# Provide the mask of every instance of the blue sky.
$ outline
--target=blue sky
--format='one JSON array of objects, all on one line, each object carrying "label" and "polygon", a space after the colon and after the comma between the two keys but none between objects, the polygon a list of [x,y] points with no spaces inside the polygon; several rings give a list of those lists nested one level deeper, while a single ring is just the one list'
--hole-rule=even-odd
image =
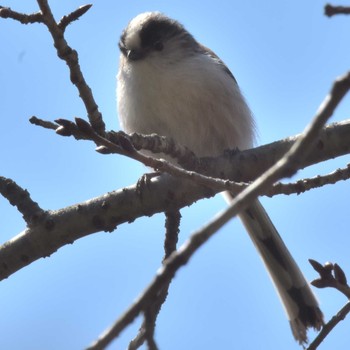
[{"label": "blue sky", "polygon": [[[215,51],[234,73],[255,115],[259,131],[259,143],[264,144],[301,132],[327,93],[334,79],[349,69],[349,41],[350,18],[343,16],[330,19],[323,15],[324,1],[224,1],[220,2],[187,0],[184,4],[172,1],[101,1],[96,1],[90,11],[67,29],[66,35],[70,45],[79,51],[81,66],[109,129],[119,130],[116,110],[115,87],[119,56],[117,44],[121,31],[131,18],[143,11],[160,10],[182,22],[198,40]],[[157,215],[151,218],[140,219],[130,225],[122,225],[112,234],[98,233],[61,249],[50,257],[33,263],[0,284],[1,331],[0,348],[13,350],[82,349],[97,337],[139,294],[151,279],[160,264],[164,232],[163,215]],[[75,88],[71,85],[67,68],[57,57],[46,27],[37,24],[25,26],[11,20],[0,20],[0,90],[1,100],[0,175],[12,178],[29,191],[34,199],[45,209],[56,209],[86,200],[134,183],[146,170],[144,166],[120,156],[105,156],[95,153],[93,144],[60,137],[49,131],[31,125],[27,120],[33,115],[45,119],[85,117],[86,113]],[[298,349],[278,299],[260,260],[239,221],[235,220],[223,228],[176,276],[167,301],[160,314],[156,338],[161,349]],[[309,281],[316,276],[306,260],[311,257],[321,262],[336,261],[349,273],[348,199],[350,192],[348,182],[343,182],[298,196],[282,196],[261,199]],[[226,205],[221,196],[201,201],[182,211],[180,243]],[[19,213],[0,196],[0,222],[1,242],[6,241],[24,229],[24,223]],[[350,347],[349,320],[344,320],[320,348],[324,350]],[[327,320],[346,302],[345,298],[332,290],[316,290]],[[350,162],[348,156],[306,169],[298,177],[312,176],[327,173]],[[52,8],[57,19],[85,3],[75,1],[52,1]],[[19,1],[3,0],[0,4],[24,12],[36,12],[38,8],[35,0]],[[124,349],[140,325],[138,319],[111,348]],[[332,121],[349,118],[349,96],[335,113]]]}]

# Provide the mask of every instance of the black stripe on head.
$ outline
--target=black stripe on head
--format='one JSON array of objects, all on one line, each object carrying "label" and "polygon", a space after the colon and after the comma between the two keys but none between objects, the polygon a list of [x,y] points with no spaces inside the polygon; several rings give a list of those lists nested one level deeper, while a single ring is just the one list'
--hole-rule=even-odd
[{"label": "black stripe on head", "polygon": [[180,42],[183,47],[188,46],[196,46],[197,48],[198,44],[191,34],[184,28],[184,26],[177,21],[158,13],[153,16],[147,21],[144,24],[140,32],[141,47],[144,49],[151,48],[160,43],[164,43],[169,40],[173,38],[178,38]]}]

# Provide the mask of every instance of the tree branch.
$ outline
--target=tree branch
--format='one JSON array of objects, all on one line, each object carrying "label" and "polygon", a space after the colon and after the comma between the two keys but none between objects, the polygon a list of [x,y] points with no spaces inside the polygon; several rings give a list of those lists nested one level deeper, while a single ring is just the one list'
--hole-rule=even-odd
[{"label": "tree branch", "polygon": [[[99,146],[96,150],[103,154],[115,153],[125,155],[141,162],[145,165],[161,171],[190,180],[219,192],[226,190],[237,193],[248,185],[242,181],[248,182],[254,179],[271,166],[288,151],[300,136],[298,135],[266,145],[242,152],[235,150],[226,152],[222,157],[197,159],[194,154],[185,147],[178,145],[171,139],[155,135],[144,135],[136,134],[128,135],[123,132],[107,132],[105,138],[96,133],[89,124],[80,118],[76,118],[76,123],[63,119],[56,120],[58,125],[33,117],[29,120],[34,124],[42,126],[53,130],[52,124],[56,126],[56,133],[65,136],[73,136],[78,140],[90,140]],[[318,137],[318,141],[314,149],[300,168],[304,168],[309,165],[342,155],[350,153],[350,120],[339,123],[333,123],[324,128]],[[318,179],[301,180],[294,185],[290,184],[286,185],[278,184],[267,191],[266,195],[299,193],[320,185],[333,183],[347,178],[348,171],[344,168],[334,173]],[[163,153],[177,159],[182,168],[177,167],[169,163],[153,157],[148,157],[135,150],[145,149],[155,153]],[[188,171],[184,169],[193,170],[197,172]],[[48,128],[44,123],[49,123]],[[249,172],[253,173],[250,177]]]},{"label": "tree branch", "polygon": [[[149,307],[144,313],[144,321],[136,337],[131,341],[129,345],[128,350],[136,350],[147,340],[150,349],[152,348],[152,344],[150,345],[149,337],[153,338],[156,322],[157,317],[160,311],[162,306],[166,300],[171,280],[163,287],[163,288],[157,296],[157,297]],[[163,262],[176,250],[176,246],[178,241],[179,227],[180,223],[181,215],[179,211],[173,211],[171,212],[166,212],[166,223],[165,221],[166,232],[164,244],[164,255]]]},{"label": "tree branch", "polygon": [[344,320],[347,315],[350,311],[350,302],[347,302],[338,313],[334,316],[324,325],[319,333],[312,343],[304,350],[316,350],[318,347],[324,340],[330,332],[334,329],[337,324]]},{"label": "tree branch", "polygon": [[32,225],[41,217],[46,213],[41,209],[37,203],[32,200],[28,191],[22,188],[13,181],[13,180],[0,176],[0,194],[4,197],[9,201],[11,205],[16,206],[18,210],[22,215],[28,226]]},{"label": "tree branch", "polygon": [[325,14],[326,16],[331,17],[335,15],[342,14],[346,15],[349,14],[350,14],[350,7],[338,6],[334,6],[330,4],[326,4],[324,8]]},{"label": "tree branch", "polygon": [[78,52],[70,47],[64,37],[64,30],[56,23],[50,7],[47,0],[37,0],[39,6],[43,17],[43,21],[51,34],[58,57],[65,61],[69,68],[70,72],[70,80],[77,88],[79,92],[79,95],[83,102],[87,111],[89,119],[93,128],[99,133],[103,134],[105,130],[105,125],[102,119],[102,116],[94,99],[91,89],[87,84],[81,71],[78,59]]},{"label": "tree branch", "polygon": [[[175,158],[182,167],[189,170],[193,170],[212,177],[218,178],[231,179],[237,182],[248,181],[253,180],[271,166],[289,150],[299,137],[300,135],[294,136],[249,150],[247,150],[242,153],[237,150],[226,151],[222,156],[214,158],[207,157],[199,160],[193,153],[185,147],[177,144],[171,139],[154,134],[150,135],[143,135],[135,133],[128,135],[121,131],[117,132],[112,131],[106,132],[105,137],[95,137],[91,131],[87,134],[79,128],[77,124],[71,121],[63,119],[56,120],[56,124],[33,117],[29,121],[44,128],[55,129],[52,125],[56,125],[56,131],[59,135],[66,136],[72,136],[78,140],[89,140],[101,145],[101,141],[104,145],[95,149],[102,154],[110,154],[112,153],[125,154],[119,147],[122,139],[128,139],[136,150],[147,150],[153,153],[163,153]],[[334,123],[324,127],[318,138],[315,148],[304,161],[301,169],[313,164],[350,153],[350,145],[348,141],[350,138],[350,119],[345,121]],[[252,175],[247,180],[248,169],[242,167],[247,167],[252,170]],[[222,183],[217,186],[222,188]],[[75,119],[84,122],[80,118]],[[215,183],[212,187],[216,188]],[[49,123],[47,127],[44,124]],[[147,163],[146,165],[153,167]]]},{"label": "tree branch", "polygon": [[29,15],[17,12],[12,10],[11,8],[0,6],[0,17],[5,19],[9,18],[18,21],[23,24],[43,23],[43,19],[42,14],[41,12],[34,13]]},{"label": "tree branch", "polygon": [[74,21],[78,20],[81,16],[85,14],[92,6],[92,4],[88,4],[86,5],[80,6],[80,7],[68,15],[61,17],[63,18],[59,21],[58,26],[62,31],[65,31],[66,27]]},{"label": "tree branch", "polygon": [[283,194],[287,195],[294,194],[300,194],[313,189],[321,187],[325,185],[334,184],[340,181],[344,181],[350,179],[350,163],[345,168],[338,169],[331,173],[326,175],[319,175],[315,177],[311,178],[303,179],[297,181],[297,182],[285,184],[280,182],[273,185],[273,187],[263,194],[271,197],[277,194]]},{"label": "tree branch", "polygon": [[47,129],[55,130],[60,126],[50,121],[46,121],[38,118],[36,116],[32,116],[29,120],[29,122],[33,124],[33,125],[40,126]]},{"label": "tree branch", "polygon": [[[100,231],[112,231],[117,225],[134,220],[139,217],[184,207],[200,199],[210,197],[221,190],[215,190],[190,182],[179,179],[164,174],[152,179],[142,190],[143,198],[147,198],[147,202],[142,200],[139,193],[139,189],[136,185],[115,191],[95,199],[56,211],[47,211],[42,219],[28,229],[0,247],[0,280],[5,278],[34,261],[51,254],[61,247],[87,235]],[[264,171],[286,151],[299,140],[300,135],[279,142],[259,147],[255,149],[241,152],[228,153],[216,159],[201,159],[201,170],[213,177],[218,176],[230,178],[234,181],[241,181],[248,182],[256,178]],[[299,167],[301,168],[342,155],[350,153],[350,121],[329,125],[321,132],[313,149],[303,161],[299,160]],[[21,259],[23,255],[27,259]]]},{"label": "tree branch", "polygon": [[[336,289],[346,296],[349,301],[350,297],[350,287],[347,283],[347,279],[345,273],[338,264],[327,263],[323,265],[318,262],[314,260],[310,259],[309,261],[313,268],[319,273],[320,277],[316,279],[311,282],[312,285],[318,288],[323,288],[330,287]],[[320,332],[306,350],[315,350],[324,340],[333,329],[340,321],[344,320],[347,315],[350,311],[350,301],[344,307],[323,326]]]},{"label": "tree branch", "polygon": [[69,68],[70,72],[70,80],[78,89],[80,98],[81,98],[85,106],[90,122],[93,127],[99,134],[103,134],[105,131],[105,125],[102,119],[102,116],[94,99],[91,89],[87,84],[81,71],[78,59],[78,53],[70,47],[64,37],[64,32],[66,28],[72,21],[76,20],[89,10],[92,5],[85,5],[79,8],[68,15],[63,17],[59,23],[56,23],[50,7],[47,0],[36,0],[42,12],[27,15],[11,10],[10,8],[0,7],[0,17],[5,18],[11,18],[24,24],[33,23],[44,23],[51,34],[59,58],[65,61]]}]

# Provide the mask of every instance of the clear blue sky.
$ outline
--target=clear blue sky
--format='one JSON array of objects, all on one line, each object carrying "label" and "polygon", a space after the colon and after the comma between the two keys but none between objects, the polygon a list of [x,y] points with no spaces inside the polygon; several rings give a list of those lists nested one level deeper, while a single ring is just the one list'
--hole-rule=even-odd
[{"label": "clear blue sky", "polygon": [[[96,1],[90,11],[67,29],[67,40],[80,53],[80,63],[109,129],[118,130],[115,97],[115,80],[119,56],[117,44],[122,29],[133,16],[147,10],[160,10],[182,22],[201,42],[215,51],[234,73],[256,117],[261,144],[301,132],[315,112],[336,77],[349,69],[349,45],[350,17],[325,18],[323,14],[324,1],[211,1],[101,1]],[[161,262],[164,231],[162,214],[119,227],[113,234],[98,233],[63,248],[49,258],[41,259],[2,282],[0,286],[0,348],[15,350],[64,350],[82,349],[92,341],[122,313],[150,280]],[[11,20],[0,20],[0,92],[1,100],[0,175],[12,178],[29,191],[44,209],[56,209],[86,200],[134,183],[146,169],[141,165],[120,156],[103,156],[95,152],[93,144],[57,136],[52,132],[31,125],[27,120],[33,115],[46,119],[85,117],[86,113],[75,89],[70,83],[67,67],[57,57],[46,27],[38,24],[25,26]],[[235,219],[194,256],[190,264],[178,273],[171,288],[168,300],[160,315],[156,338],[161,349],[299,349],[292,337],[282,308],[263,266],[239,221]],[[306,260],[311,257],[320,261],[337,261],[350,275],[349,254],[349,183],[341,183],[298,196],[280,196],[263,201],[275,223],[307,277],[310,281],[316,276]],[[180,243],[226,204],[218,197],[203,201],[183,210]],[[25,225],[19,213],[0,196],[0,224],[1,242],[6,241],[24,229]],[[334,290],[317,290],[317,294],[327,320],[347,301]],[[350,346],[349,319],[337,328],[320,349],[344,349]],[[299,177],[327,173],[349,162],[349,156],[304,171]],[[85,2],[73,1],[51,1],[57,20]],[[0,4],[24,12],[36,12],[38,8],[35,0],[19,1],[2,0]],[[111,348],[124,349],[140,324],[138,319]],[[349,118],[349,96],[331,121]]]}]

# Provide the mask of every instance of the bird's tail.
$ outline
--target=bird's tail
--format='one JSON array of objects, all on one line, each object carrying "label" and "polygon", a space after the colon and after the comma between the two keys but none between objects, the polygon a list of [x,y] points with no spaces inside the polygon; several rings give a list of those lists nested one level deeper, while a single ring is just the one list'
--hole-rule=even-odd
[{"label": "bird's tail", "polygon": [[288,317],[294,337],[300,344],[307,343],[307,329],[312,328],[319,330],[324,323],[323,319],[323,315],[318,305],[316,298],[311,290],[309,285],[295,261],[286,246],[264,208],[257,199],[246,210],[240,213],[240,217],[261,257],[270,275],[282,302]]}]

